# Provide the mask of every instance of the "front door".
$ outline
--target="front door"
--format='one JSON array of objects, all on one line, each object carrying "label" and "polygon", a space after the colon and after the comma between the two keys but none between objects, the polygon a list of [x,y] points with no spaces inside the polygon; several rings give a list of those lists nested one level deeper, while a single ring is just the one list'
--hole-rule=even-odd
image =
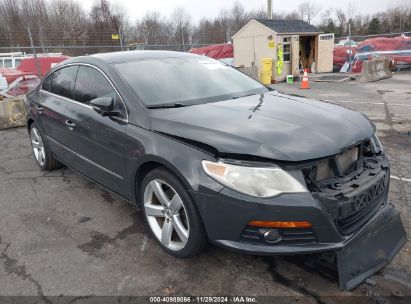
[{"label": "front door", "polygon": [[[73,99],[77,104],[73,105],[71,120],[73,124],[73,141],[70,148],[74,152],[76,163],[74,166],[77,170],[114,191],[128,198],[130,194],[124,192],[130,188],[126,186],[125,177],[125,136],[127,124],[127,116],[125,107],[120,97],[115,89],[102,72],[94,67],[80,65],[75,82]],[[90,101],[100,97],[113,97],[116,105],[116,109],[121,113],[119,117],[105,117],[93,110],[90,105]]]}]

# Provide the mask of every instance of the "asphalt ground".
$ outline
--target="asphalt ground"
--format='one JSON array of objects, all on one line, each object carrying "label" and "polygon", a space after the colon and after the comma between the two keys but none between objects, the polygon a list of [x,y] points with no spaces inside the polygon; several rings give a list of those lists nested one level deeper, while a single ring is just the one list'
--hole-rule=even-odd
[{"label": "asphalt ground", "polygon": [[[88,300],[95,296],[177,296],[182,295],[265,296],[258,302],[283,303],[411,303],[411,266],[410,241],[405,245],[389,266],[351,292],[340,291],[335,273],[312,265],[305,257],[259,257],[235,253],[210,245],[204,253],[192,259],[177,259],[165,253],[151,236],[143,223],[141,212],[122,199],[67,168],[60,169],[52,172],[40,172],[32,155],[26,128],[16,128],[0,131],[0,297],[0,302],[8,300],[7,296],[29,296],[16,299],[25,303],[75,303]],[[390,196],[392,202],[401,212],[403,222],[410,236],[411,222],[411,74],[403,73],[388,79],[373,83],[358,83],[354,81],[340,83],[310,82],[311,90],[300,90],[298,83],[272,85],[279,91],[322,100],[363,112],[376,123],[379,135],[390,160],[392,170]]]}]

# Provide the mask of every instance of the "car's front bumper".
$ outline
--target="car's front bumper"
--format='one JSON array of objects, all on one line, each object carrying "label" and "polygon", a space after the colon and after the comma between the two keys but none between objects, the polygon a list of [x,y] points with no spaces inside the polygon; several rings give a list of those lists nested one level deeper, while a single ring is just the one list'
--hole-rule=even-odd
[{"label": "car's front bumper", "polygon": [[[406,235],[398,211],[387,201],[388,187],[378,199],[383,201],[378,210],[360,229],[348,235],[343,235],[320,202],[309,193],[285,194],[269,199],[254,199],[225,188],[221,192],[212,194],[203,194],[199,192],[191,192],[203,219],[209,238],[213,243],[239,252],[258,255],[289,255],[328,252],[336,252],[340,279],[340,285],[342,289],[352,289],[370,275],[383,267],[397,254],[406,241]],[[247,227],[248,222],[253,220],[268,221],[305,221],[313,224],[311,231],[315,236],[315,240],[309,243],[287,242],[281,242],[274,244],[249,242],[242,237],[244,231]]]},{"label": "car's front bumper", "polygon": [[[289,254],[300,254],[333,250],[341,248],[349,238],[340,234],[334,223],[329,217],[319,201],[309,193],[283,194],[277,197],[268,199],[254,198],[238,193],[225,187],[221,192],[204,194],[200,192],[191,192],[201,215],[209,238],[212,242],[240,252],[260,255]],[[248,242],[241,237],[249,222],[254,220],[263,221],[281,221],[310,222],[314,226],[310,229],[315,237],[315,241],[304,244],[298,244],[298,242],[280,242],[276,244]]]}]

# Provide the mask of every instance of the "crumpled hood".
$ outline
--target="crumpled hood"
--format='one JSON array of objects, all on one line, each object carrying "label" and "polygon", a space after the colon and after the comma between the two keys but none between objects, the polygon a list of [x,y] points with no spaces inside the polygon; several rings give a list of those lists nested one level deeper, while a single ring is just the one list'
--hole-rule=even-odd
[{"label": "crumpled hood", "polygon": [[213,147],[220,153],[244,154],[285,161],[300,161],[324,157],[340,153],[344,148],[371,137],[374,131],[372,124],[360,113],[332,104],[281,94],[277,92],[249,96],[238,99],[172,109],[157,109],[151,111],[151,129],[155,131],[206,144]]}]

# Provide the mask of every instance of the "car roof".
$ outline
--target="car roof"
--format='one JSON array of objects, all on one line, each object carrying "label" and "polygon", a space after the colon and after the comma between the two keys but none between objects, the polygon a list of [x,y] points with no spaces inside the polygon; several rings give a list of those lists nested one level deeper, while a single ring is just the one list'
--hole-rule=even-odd
[{"label": "car roof", "polygon": [[150,59],[173,58],[203,58],[204,56],[183,52],[168,51],[137,50],[135,51],[128,51],[105,53],[100,53],[91,55],[83,56],[73,57],[60,63],[53,67],[52,72],[59,68],[66,65],[73,64],[90,64],[102,69],[107,73],[110,72],[106,69],[112,64],[124,62],[130,62],[139,60]]},{"label": "car roof", "polygon": [[141,50],[140,50],[134,51],[113,52],[109,53],[102,53],[90,55],[90,57],[97,58],[109,64],[122,62],[126,62],[144,59],[156,59],[178,57],[197,57],[198,55],[188,53],[184,52],[168,51]]}]

